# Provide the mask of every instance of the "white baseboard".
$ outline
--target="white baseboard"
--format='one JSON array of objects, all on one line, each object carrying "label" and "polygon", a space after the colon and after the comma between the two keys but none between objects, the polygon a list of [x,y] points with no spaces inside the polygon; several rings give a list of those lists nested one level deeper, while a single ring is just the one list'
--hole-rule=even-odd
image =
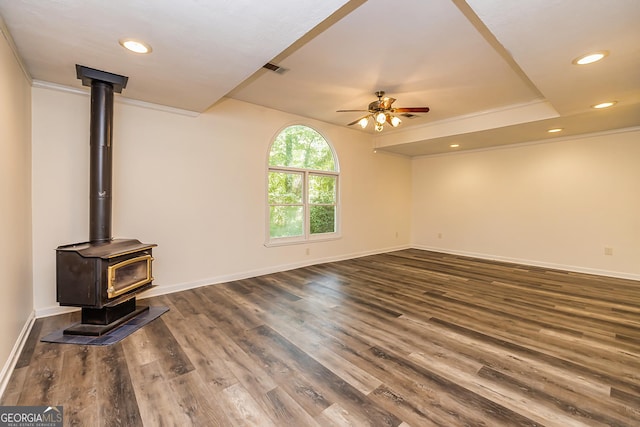
[{"label": "white baseboard", "polygon": [[57,306],[52,306],[40,309],[36,309],[35,314],[36,318],[40,318],[47,317],[55,315],[63,314],[81,310],[77,307],[73,307],[61,306],[55,305]]},{"label": "white baseboard", "polygon": [[0,373],[0,396],[3,395],[8,384],[11,376],[33,326],[36,318],[35,315],[35,311],[32,311],[25,323],[7,360]]},{"label": "white baseboard", "polygon": [[[210,277],[192,282],[188,282],[157,286],[137,296],[140,300],[157,296],[198,288],[202,286],[212,285],[246,279],[314,265],[350,259],[413,248],[428,251],[439,252],[482,259],[528,265],[558,270],[571,271],[578,273],[593,274],[600,276],[616,277],[621,279],[640,280],[640,275],[580,267],[570,265],[558,264],[472,252],[460,251],[421,245],[401,245],[383,249],[346,254],[323,258],[318,258],[287,264],[283,264],[219,276]],[[35,310],[35,317],[40,318],[78,311],[80,308],[72,307],[51,306]]]},{"label": "white baseboard", "polygon": [[[452,250],[448,249],[418,245],[399,245],[399,246],[370,251],[366,251],[310,260],[299,261],[294,263],[272,266],[225,275],[217,276],[190,282],[156,286],[138,296],[140,300],[157,296],[164,295],[205,286],[256,277],[313,265],[350,259],[411,248],[471,257],[488,260],[493,260],[567,271],[590,274],[634,280],[640,280],[640,275],[630,274],[558,264],[478,253]],[[36,318],[46,317],[80,310],[75,307],[50,306],[42,309],[37,309],[35,313]]]},{"label": "white baseboard", "polygon": [[255,277],[304,267],[312,265],[345,260],[410,248],[410,244],[377,250],[361,252],[341,255],[332,257],[318,258],[311,260],[273,266],[226,275],[213,277],[193,282],[189,282],[165,286],[158,286],[140,295],[140,299],[163,295],[208,285],[223,283]]},{"label": "white baseboard", "polygon": [[[336,256],[300,261],[294,263],[272,266],[225,275],[217,276],[190,282],[156,286],[145,292],[136,297],[140,300],[156,296],[164,295],[209,285],[222,283],[265,275],[323,263],[339,261],[383,253],[411,248],[411,245],[401,245],[377,250],[353,253]],[[80,310],[79,308],[71,307],[51,306],[36,310],[36,318],[46,317]]]},{"label": "white baseboard", "polygon": [[568,265],[551,263],[541,261],[507,257],[489,254],[452,250],[443,248],[418,245],[412,245],[412,248],[456,255],[465,256],[487,260],[491,260],[526,265],[572,272],[619,278],[633,280],[640,280],[640,275],[631,273],[626,273]]}]

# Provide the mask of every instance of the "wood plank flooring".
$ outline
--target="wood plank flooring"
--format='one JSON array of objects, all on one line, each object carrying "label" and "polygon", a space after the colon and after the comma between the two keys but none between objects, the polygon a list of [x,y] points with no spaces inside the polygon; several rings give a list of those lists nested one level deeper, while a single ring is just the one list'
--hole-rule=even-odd
[{"label": "wood plank flooring", "polygon": [[640,282],[501,263],[417,250],[402,251],[319,265],[146,299],[140,302],[171,307],[170,311],[116,345],[99,347],[44,343],[38,338],[78,320],[78,312],[37,320],[0,403],[4,405],[64,405],[65,425],[92,426],[563,426],[640,426]]}]

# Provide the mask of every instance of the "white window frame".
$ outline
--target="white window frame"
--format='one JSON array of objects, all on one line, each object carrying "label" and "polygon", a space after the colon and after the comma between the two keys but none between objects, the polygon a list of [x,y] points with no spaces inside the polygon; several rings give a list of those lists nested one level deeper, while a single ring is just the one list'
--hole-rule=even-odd
[{"label": "white window frame", "polygon": [[[338,159],[333,146],[320,132],[310,126],[297,124],[299,126],[309,127],[321,135],[331,151],[333,157],[335,169],[334,171],[320,170],[290,167],[280,166],[270,166],[269,162],[272,146],[276,139],[284,129],[297,125],[293,124],[284,127],[277,132],[269,145],[267,156],[267,167],[265,185],[265,202],[266,208],[265,237],[265,246],[278,246],[332,240],[341,238],[341,230],[340,173]],[[269,189],[269,172],[278,172],[302,174],[303,178],[303,188],[302,203],[304,215],[303,218],[303,232],[301,236],[279,237],[272,238],[270,234],[270,216]],[[310,230],[310,206],[322,206],[322,204],[313,204],[309,203],[309,175],[324,176],[330,176],[335,178],[335,232],[311,234]]]}]

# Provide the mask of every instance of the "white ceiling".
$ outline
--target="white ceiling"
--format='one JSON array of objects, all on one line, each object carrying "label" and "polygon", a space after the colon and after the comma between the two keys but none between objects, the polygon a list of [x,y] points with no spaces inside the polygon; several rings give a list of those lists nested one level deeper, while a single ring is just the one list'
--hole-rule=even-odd
[{"label": "white ceiling", "polygon": [[[451,143],[461,144],[456,150],[484,148],[504,144],[546,139],[640,125],[640,1],[634,0],[343,0],[152,0],[0,0],[0,14],[27,71],[34,80],[78,88],[82,87],[75,74],[75,63],[130,77],[122,96],[195,112],[203,112],[225,96],[343,126],[359,117],[360,113],[336,113],[337,109],[365,109],[378,89],[397,99],[395,107],[430,106],[431,112],[404,119],[400,127],[372,135],[377,148],[411,156],[449,152]],[[118,45],[119,38],[136,37],[150,44],[154,51],[148,55],[131,54]],[[580,55],[597,49],[611,52],[602,62],[584,66],[572,65],[571,60]],[[594,111],[589,106],[609,99],[619,102],[607,111]],[[278,74],[261,68],[269,61],[288,71]],[[551,135],[545,130],[563,126],[564,132]],[[354,131],[365,132],[355,125]]]}]

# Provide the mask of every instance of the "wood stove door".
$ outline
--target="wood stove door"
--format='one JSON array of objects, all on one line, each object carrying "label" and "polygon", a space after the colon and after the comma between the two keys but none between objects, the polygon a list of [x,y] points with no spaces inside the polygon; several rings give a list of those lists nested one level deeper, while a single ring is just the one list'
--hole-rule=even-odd
[{"label": "wood stove door", "polygon": [[107,290],[108,298],[113,298],[135,289],[153,281],[151,265],[153,258],[149,253],[144,255],[138,256],[117,263],[112,265],[108,266],[107,271],[108,286]]}]

